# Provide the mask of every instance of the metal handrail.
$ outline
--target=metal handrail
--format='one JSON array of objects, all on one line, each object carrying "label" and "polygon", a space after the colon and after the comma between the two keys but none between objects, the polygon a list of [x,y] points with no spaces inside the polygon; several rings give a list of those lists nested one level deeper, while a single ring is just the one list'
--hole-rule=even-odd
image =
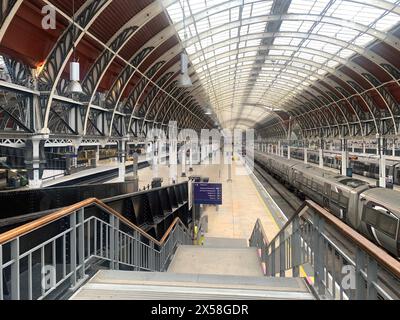
[{"label": "metal handrail", "polygon": [[73,205],[66,207],[48,215],[1,234],[0,235],[0,245],[8,242],[15,238],[25,235],[32,231],[42,227],[65,217],[85,207],[95,205],[105,210],[110,214],[115,216],[133,229],[139,232],[144,237],[153,242],[158,246],[162,246],[175,226],[175,225],[180,224],[186,232],[190,233],[190,232],[180,219],[176,218],[166,232],[160,241],[159,241],[134,224],[112,208],[103,203],[102,201],[96,198],[90,198]]},{"label": "metal handrail", "polygon": [[[313,201],[306,200],[296,212],[286,223],[277,235],[268,243],[260,222],[258,220],[249,241],[251,246],[258,248],[262,263],[266,266],[265,271],[266,275],[285,277],[288,271],[292,270],[291,276],[298,277],[301,266],[308,266],[308,271],[314,275],[315,279],[310,284],[318,295],[325,298],[329,297],[335,299],[339,296],[346,299],[356,298],[361,299],[367,298],[374,299],[379,297],[386,299],[400,298],[400,262],[376,245],[367,239]],[[343,269],[350,266],[354,268],[356,288],[347,288],[343,285]]]},{"label": "metal handrail", "polygon": [[88,277],[85,272],[94,272],[98,264],[115,271],[122,267],[124,270],[161,272],[167,270],[177,247],[193,243],[192,236],[188,229],[177,216],[160,241],[157,240],[98,199],[91,198],[73,205],[59,210],[46,216],[9,231],[0,235],[0,301],[7,297],[12,300],[27,299],[43,299],[55,294],[64,294],[68,289],[74,291],[80,287]]},{"label": "metal handrail", "polygon": [[280,233],[285,231],[293,222],[296,218],[301,217],[304,212],[304,209],[311,208],[315,210],[315,213],[319,215],[336,228],[336,230],[342,234],[346,238],[354,243],[376,260],[395,276],[400,278],[400,262],[394,258],[389,254],[346,224],[322,207],[310,200],[306,200],[298,209],[295,213],[285,224],[281,229],[281,230],[270,242],[269,240],[270,245],[280,237]]}]

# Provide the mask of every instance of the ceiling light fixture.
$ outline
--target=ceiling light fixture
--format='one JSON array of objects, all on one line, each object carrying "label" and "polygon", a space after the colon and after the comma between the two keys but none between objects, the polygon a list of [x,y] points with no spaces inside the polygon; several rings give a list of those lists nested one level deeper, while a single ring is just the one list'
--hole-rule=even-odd
[{"label": "ceiling light fixture", "polygon": [[[182,52],[181,55],[181,70],[179,78],[179,86],[185,88],[192,87],[193,85],[190,77],[188,68],[189,64],[189,58],[186,52]],[[183,0],[183,15],[184,35],[184,40],[186,43],[187,37],[186,25],[185,6],[185,0]]]},{"label": "ceiling light fixture", "polygon": [[72,1],[73,9],[73,59],[71,63],[70,64],[70,83],[69,83],[67,88],[67,92],[71,94],[83,94],[83,90],[81,85],[80,82],[80,64],[76,58],[76,49],[75,40],[76,36],[75,19],[75,2],[74,0]]}]

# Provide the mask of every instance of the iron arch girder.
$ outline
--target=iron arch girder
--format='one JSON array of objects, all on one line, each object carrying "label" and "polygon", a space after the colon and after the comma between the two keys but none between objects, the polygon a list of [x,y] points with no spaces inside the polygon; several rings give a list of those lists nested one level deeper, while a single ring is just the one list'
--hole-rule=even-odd
[{"label": "iron arch girder", "polygon": [[112,63],[129,41],[143,28],[159,14],[163,11],[163,9],[158,2],[153,2],[134,16],[122,27],[115,34],[108,42],[106,46],[112,50],[104,49],[90,69],[82,83],[85,93],[90,97],[89,104],[91,104],[98,87],[104,76]]},{"label": "iron arch girder", "polygon": [[153,106],[156,101],[161,96],[172,89],[170,86],[171,83],[177,83],[176,77],[180,74],[180,71],[177,64],[176,64],[169,68],[170,69],[166,72],[171,73],[171,75],[167,81],[162,85],[164,86],[159,86],[159,87],[153,99],[149,103],[147,107],[147,111],[145,116],[143,117],[147,120],[147,116],[151,111],[152,113]]},{"label": "iron arch girder", "polygon": [[[156,96],[150,104],[147,111],[145,116],[145,120],[152,120],[156,119],[156,114],[157,116],[158,112],[167,98],[168,96],[163,93],[165,92],[159,91],[158,91]],[[176,79],[176,75],[180,73],[175,73],[167,82],[164,89],[165,91],[170,93],[170,94],[174,93],[177,86],[178,82]]]},{"label": "iron arch girder", "polygon": [[[166,124],[166,117],[169,116],[169,120],[171,119],[171,115],[170,112],[172,107],[177,107],[178,105],[178,100],[174,100],[170,103],[169,107],[165,113],[165,114],[162,120],[161,121],[162,124]],[[180,99],[181,103],[181,104],[185,104],[186,101],[188,101],[192,98],[187,90],[183,90],[180,95],[179,101]],[[174,110],[171,111],[174,112]]]},{"label": "iron arch girder", "polygon": [[[341,91],[337,89],[336,85],[340,85],[338,82],[328,79],[323,84],[327,90],[335,95],[335,97],[332,96],[332,100],[337,102],[335,103],[341,106],[342,113],[348,106],[352,109],[354,114],[357,118],[357,122],[361,125],[361,131],[363,132],[361,121],[361,115],[364,111],[361,106],[353,104],[350,100],[348,96],[344,95]],[[360,95],[356,93],[356,95],[360,97],[364,103],[364,104],[369,111],[371,118],[376,125],[376,121],[372,111],[364,99]],[[349,115],[346,116],[346,118],[349,123]],[[345,90],[342,86],[341,89]]]},{"label": "iron arch girder", "polygon": [[118,105],[123,93],[128,85],[129,85],[130,81],[136,72],[140,65],[144,60],[154,49],[154,47],[146,47],[133,57],[129,62],[137,69],[135,69],[129,65],[125,67],[114,82],[105,100],[106,101],[106,105],[108,109],[113,109],[117,105]]},{"label": "iron arch girder", "polygon": [[[49,92],[49,96],[42,101],[43,125],[43,129],[48,128],[48,121],[53,99],[60,79],[67,63],[73,52],[74,44],[78,45],[86,33],[72,23],[71,23],[60,37],[48,57],[38,77],[39,87],[40,91]],[[90,27],[100,15],[112,2],[112,0],[92,0],[84,3],[77,13],[77,20],[76,25],[78,25],[85,30],[89,29]]]},{"label": "iron arch girder", "polygon": [[145,118],[145,116],[148,110],[149,105],[151,102],[157,95],[159,91],[167,82],[172,77],[174,73],[172,72],[166,72],[157,82],[157,86],[153,86],[146,95],[143,95],[142,103],[140,105],[137,109],[135,116],[137,116],[141,118]]},{"label": "iron arch girder", "polygon": [[[176,57],[178,53],[182,50],[179,44],[178,44],[167,52],[163,54],[163,56],[159,58],[155,63],[146,70],[146,74],[149,79],[143,78],[139,81],[141,87],[135,86],[129,96],[125,104],[125,108],[128,107],[131,111],[131,117],[134,115],[137,107],[137,103],[143,95],[145,89],[153,80],[157,78],[156,76],[159,70],[154,70],[154,65],[158,65],[162,68],[160,59],[163,59],[163,65],[167,64],[170,60]],[[149,71],[153,71],[150,77],[149,75]],[[173,55],[173,58],[168,58]]]},{"label": "iron arch girder", "polygon": [[177,101],[181,101],[182,102],[188,95],[188,91],[183,88],[179,87],[177,87],[173,95],[175,99],[170,98],[169,96],[163,105],[163,108],[159,110],[156,116],[156,121],[161,123],[164,124],[164,120],[170,111],[173,106],[177,105]]},{"label": "iron arch girder", "polygon": [[[138,73],[139,68],[150,58],[150,54],[159,48],[164,44],[170,39],[175,36],[175,31],[172,27],[168,27],[149,40],[139,51],[140,52],[132,56],[130,60],[133,65],[136,69],[132,68],[129,64],[123,69],[118,77],[114,83],[111,90],[106,99],[107,103],[112,106],[114,106],[114,114],[116,113],[120,105],[123,94],[136,73]],[[161,59],[161,57],[157,59]]]},{"label": "iron arch girder", "polygon": [[[330,87],[326,87],[325,90],[327,89],[334,92],[339,95],[342,96],[342,99],[345,99],[348,105],[352,110],[357,119],[356,120],[360,126],[361,129],[361,120],[357,111],[354,106],[350,103],[345,95],[344,95],[336,88],[335,83],[337,84],[337,83],[328,78],[325,78],[321,84],[321,85],[325,85],[323,84],[326,83],[330,85]],[[360,111],[361,111],[361,107],[357,106]],[[347,120],[349,117],[349,115],[347,115],[346,118]],[[347,110],[346,108],[345,106],[345,110]],[[338,102],[335,103],[338,104]]]},{"label": "iron arch girder", "polygon": [[[373,104],[369,103],[367,99],[365,99],[365,90],[373,90],[377,93],[381,100],[385,105],[393,120],[393,124],[395,122],[394,119],[393,114],[390,108],[388,103],[381,94],[374,84],[367,79],[367,81],[371,88],[367,89],[362,88],[360,84],[356,80],[351,78],[343,73],[339,74],[339,78],[343,81],[347,83],[357,94],[361,99],[364,104],[368,110],[377,127],[376,117],[376,113],[375,115],[376,108]],[[326,82],[337,83],[343,90],[348,91],[340,85],[337,81],[328,79]],[[344,97],[353,108],[354,104],[350,101],[350,97],[347,97],[343,95]],[[356,112],[359,121],[361,119]],[[353,103],[356,103],[353,98]],[[335,88],[337,87],[333,85]]]},{"label": "iron arch girder", "polygon": [[[331,122],[329,120],[329,116],[325,114],[322,110],[325,106],[324,101],[323,102],[319,96],[318,97],[319,92],[314,92],[313,88],[310,88],[311,90],[306,91],[298,97],[301,102],[301,98],[305,99],[307,101],[316,107],[312,108],[315,112],[319,112],[325,120],[328,125],[331,126]],[[328,113],[332,115],[331,119],[338,124],[338,123],[335,117],[331,113],[328,107]]]},{"label": "iron arch girder", "polygon": [[164,87],[165,83],[173,76],[172,72],[165,74],[157,83],[158,87],[153,87],[147,95],[139,108],[137,114],[134,116],[136,116],[143,119],[144,123],[150,122],[146,119],[146,115],[148,111],[148,105],[155,99],[159,92],[158,88],[160,87]]},{"label": "iron arch girder", "polygon": [[[325,114],[319,110],[317,106],[309,99],[303,95],[297,97],[298,101],[299,101],[300,105],[307,106],[306,109],[308,112],[319,115],[315,117],[318,119],[317,123],[319,123],[323,122],[329,126],[330,128],[330,124]],[[302,117],[306,120],[308,118],[303,114],[306,112],[301,112],[304,113],[299,116]],[[312,118],[313,125],[314,124],[315,126],[315,123]],[[303,101],[299,98],[302,98],[306,101]]]},{"label": "iron arch girder", "polygon": [[[177,119],[179,117],[179,113],[181,113],[182,109],[182,105],[181,104],[177,104],[175,108],[170,114],[169,122],[171,119],[173,120]],[[191,96],[187,96],[186,98],[188,102],[187,103],[187,110],[191,106],[196,103],[196,100]],[[164,121],[163,123],[165,123]]]},{"label": "iron arch girder", "polygon": [[[157,112],[155,118],[155,122],[159,123],[163,123],[162,122],[160,118],[164,118],[166,114],[174,100],[169,96],[166,96],[162,103],[161,107]],[[179,99],[180,95],[185,93],[183,92],[185,92],[183,88],[177,87],[174,88],[171,94],[175,99]]]},{"label": "iron arch girder", "polygon": [[[183,109],[183,107],[177,108],[175,114],[175,116],[178,120],[180,115],[181,117],[181,127],[185,129],[186,129],[185,124],[186,126],[186,120],[194,118],[193,114],[195,114],[197,119],[199,120],[199,123],[206,123],[206,120],[199,114],[195,112],[199,111],[197,109],[197,102],[196,100],[192,100],[194,101],[190,104],[188,109]],[[185,110],[194,110],[192,111],[194,112],[190,113]],[[179,108],[182,111],[178,112]]]},{"label": "iron arch girder", "polygon": [[[134,115],[135,111],[136,111],[138,106],[136,104],[135,108],[137,108],[133,110],[132,115]],[[173,68],[180,62],[178,62],[171,68]],[[140,101],[141,99],[141,97],[138,97],[140,98],[136,101]],[[176,56],[173,58],[168,61],[174,60],[172,59],[176,58]],[[146,91],[144,90],[141,92],[143,93]],[[157,75],[156,73],[155,78]],[[181,105],[184,107],[186,106]],[[163,74],[166,72],[162,73]]]}]

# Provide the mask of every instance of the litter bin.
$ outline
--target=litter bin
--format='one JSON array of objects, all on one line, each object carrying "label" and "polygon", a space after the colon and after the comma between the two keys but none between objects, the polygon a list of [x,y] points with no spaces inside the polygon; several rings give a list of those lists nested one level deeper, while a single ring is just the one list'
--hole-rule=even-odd
[{"label": "litter bin", "polygon": [[347,168],[347,171],[346,176],[348,177],[352,177],[353,175],[353,169],[351,168]]}]

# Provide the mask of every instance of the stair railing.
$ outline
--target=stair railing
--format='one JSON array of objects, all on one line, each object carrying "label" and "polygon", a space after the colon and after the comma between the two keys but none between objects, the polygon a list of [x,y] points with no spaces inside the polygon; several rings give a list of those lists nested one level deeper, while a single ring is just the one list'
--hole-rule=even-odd
[{"label": "stair railing", "polygon": [[116,270],[149,271],[166,271],[178,244],[192,244],[191,234],[179,218],[175,219],[161,240],[157,240],[98,199],[92,198],[68,207],[0,235],[0,300],[32,300],[50,298],[68,291],[72,292],[79,288],[88,278],[87,272],[95,267]]},{"label": "stair railing", "polygon": [[288,221],[274,238],[269,243],[266,237],[259,220],[257,222],[249,242],[251,247],[258,248],[259,255],[264,267],[266,276],[277,277],[305,277],[312,290],[318,298],[343,300],[356,299],[400,299],[400,262],[320,206],[311,201],[306,201]]}]

